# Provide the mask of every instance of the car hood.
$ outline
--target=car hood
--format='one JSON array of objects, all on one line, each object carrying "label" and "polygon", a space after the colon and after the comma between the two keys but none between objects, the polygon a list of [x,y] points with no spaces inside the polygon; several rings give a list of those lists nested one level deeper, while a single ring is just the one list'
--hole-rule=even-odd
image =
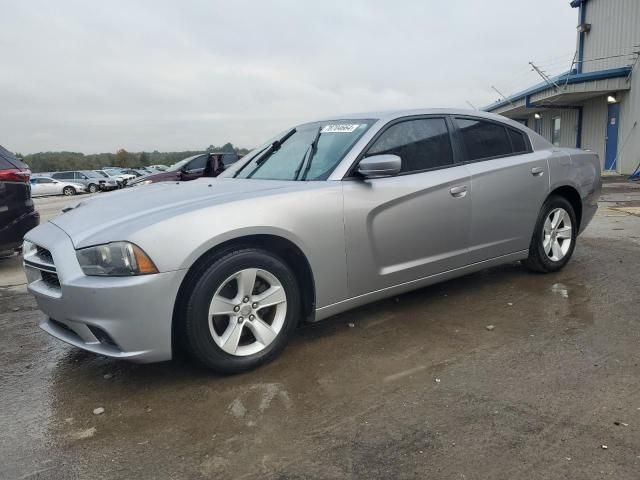
[{"label": "car hood", "polygon": [[237,201],[248,200],[285,192],[321,187],[332,182],[304,182],[230,179],[211,179],[207,178],[186,182],[163,182],[106,193],[69,205],[61,214],[50,221],[67,233],[77,248],[108,241],[127,240],[128,234],[183,213],[189,213],[195,210]]}]

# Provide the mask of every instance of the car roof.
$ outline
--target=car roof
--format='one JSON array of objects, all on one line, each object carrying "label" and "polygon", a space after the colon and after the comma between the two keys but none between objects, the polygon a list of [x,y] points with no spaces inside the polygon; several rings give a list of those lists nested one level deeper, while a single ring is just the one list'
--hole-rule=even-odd
[{"label": "car roof", "polygon": [[368,119],[388,121],[407,116],[424,115],[459,115],[479,117],[502,122],[521,127],[522,125],[514,121],[503,116],[483,111],[467,109],[445,108],[423,108],[421,109],[415,109],[393,110],[368,112],[350,113],[321,118],[315,121],[339,120],[344,119]]}]

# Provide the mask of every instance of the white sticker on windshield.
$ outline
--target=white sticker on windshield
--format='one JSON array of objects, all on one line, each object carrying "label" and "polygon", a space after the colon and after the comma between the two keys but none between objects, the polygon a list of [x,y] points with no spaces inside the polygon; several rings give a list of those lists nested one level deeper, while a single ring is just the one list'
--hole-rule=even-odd
[{"label": "white sticker on windshield", "polygon": [[351,133],[356,130],[360,126],[357,124],[330,124],[322,127],[321,133]]}]

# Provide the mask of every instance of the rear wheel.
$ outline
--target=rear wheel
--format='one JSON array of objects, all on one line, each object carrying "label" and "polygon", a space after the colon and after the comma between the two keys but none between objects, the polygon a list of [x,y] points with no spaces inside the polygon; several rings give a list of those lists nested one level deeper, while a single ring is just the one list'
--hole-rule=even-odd
[{"label": "rear wheel", "polygon": [[275,358],[284,348],[295,329],[300,311],[300,293],[294,274],[285,262],[269,252],[248,248],[229,252],[203,266],[195,273],[185,304],[183,323],[183,333],[186,349],[195,359],[207,367],[222,373],[235,373],[254,368]]},{"label": "rear wheel", "polygon": [[531,270],[545,273],[558,271],[564,267],[570,259],[574,250],[577,233],[577,222],[574,210],[570,202],[563,197],[557,196],[552,196],[547,199],[540,212],[530,245],[528,258],[522,263]]},{"label": "rear wheel", "polygon": [[93,193],[97,192],[98,188],[95,184],[90,184],[88,187],[88,191],[91,193]]},{"label": "rear wheel", "polygon": [[63,194],[66,196],[72,196],[76,194],[76,190],[72,187],[68,186],[63,188]]}]

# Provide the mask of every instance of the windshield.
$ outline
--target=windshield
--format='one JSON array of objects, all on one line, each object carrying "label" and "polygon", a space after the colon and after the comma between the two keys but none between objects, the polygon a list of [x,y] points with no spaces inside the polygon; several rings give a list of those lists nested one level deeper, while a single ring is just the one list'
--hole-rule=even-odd
[{"label": "windshield", "polygon": [[96,171],[97,174],[103,177],[107,177],[109,176],[106,172],[100,171]]},{"label": "windshield", "polygon": [[230,170],[224,177],[247,178],[271,180],[326,180],[333,170],[359,138],[367,131],[375,120],[357,120],[335,120],[305,124],[297,127],[276,138],[275,148],[271,143],[257,150],[241,168]]}]

